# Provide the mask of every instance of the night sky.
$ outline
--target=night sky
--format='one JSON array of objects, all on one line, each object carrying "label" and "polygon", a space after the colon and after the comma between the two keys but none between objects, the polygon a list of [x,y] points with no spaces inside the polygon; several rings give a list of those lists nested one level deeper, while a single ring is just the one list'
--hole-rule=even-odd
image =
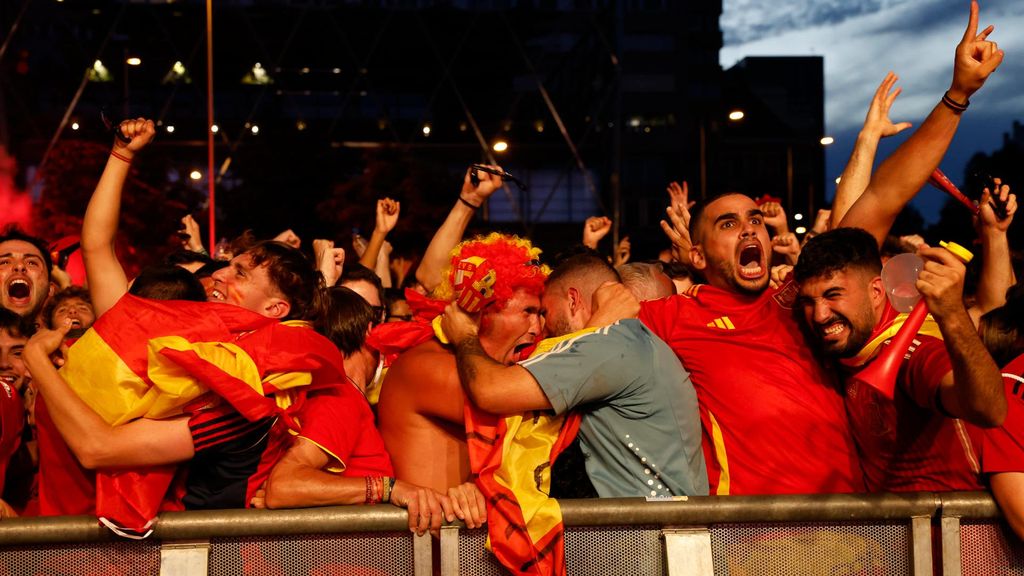
[{"label": "night sky", "polygon": [[[725,69],[747,56],[823,55],[825,66],[827,131],[837,141],[827,149],[826,171],[830,198],[834,191],[834,180],[844,167],[874,91],[890,69],[898,74],[903,91],[891,111],[891,119],[919,124],[950,86],[954,50],[965,30],[969,13],[969,2],[962,0],[724,0],[721,24],[726,39],[720,60]],[[997,30],[990,36],[1006,54],[1003,64],[971,101],[956,137],[940,168],[957,184],[963,181],[965,164],[975,152],[991,152],[1001,147],[1004,132],[1010,132],[1013,120],[1024,121],[1024,6],[1021,0],[982,0],[979,30],[992,23]],[[927,221],[935,220],[946,196],[927,186],[914,202]],[[881,160],[906,136],[902,135],[884,141],[878,153]]]}]

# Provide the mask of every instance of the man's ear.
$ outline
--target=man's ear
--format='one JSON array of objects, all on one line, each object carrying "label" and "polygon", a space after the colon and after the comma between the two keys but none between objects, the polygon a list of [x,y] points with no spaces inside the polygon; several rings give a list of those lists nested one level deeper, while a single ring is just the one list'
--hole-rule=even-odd
[{"label": "man's ear", "polygon": [[569,287],[567,290],[567,299],[569,304],[570,312],[575,315],[585,304],[583,301],[582,295],[578,289],[574,287]]},{"label": "man's ear", "polygon": [[290,311],[290,304],[286,301],[280,298],[271,298],[265,308],[265,315],[271,318],[279,319],[283,319],[289,315]]},{"label": "man's ear", "polygon": [[881,304],[884,305],[884,301],[887,297],[886,290],[884,285],[880,276],[874,276],[869,282],[868,287],[868,291],[872,304],[876,306]]},{"label": "man's ear", "polygon": [[702,247],[697,244],[692,244],[690,250],[690,260],[693,267],[698,270],[704,270],[707,265]]}]

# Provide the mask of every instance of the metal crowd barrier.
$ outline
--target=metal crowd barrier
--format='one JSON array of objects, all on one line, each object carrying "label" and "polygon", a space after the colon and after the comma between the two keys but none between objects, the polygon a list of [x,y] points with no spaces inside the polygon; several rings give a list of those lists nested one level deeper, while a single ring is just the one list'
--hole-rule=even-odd
[{"label": "metal crowd barrier", "polygon": [[[647,502],[641,499],[562,500],[565,528],[567,572],[573,576],[631,575],[708,576],[835,576],[928,575],[961,576],[1024,575],[1024,544],[1003,525],[997,508],[988,493],[916,493],[910,494],[735,497],[697,497],[682,501]],[[124,540],[112,534],[92,517],[25,518],[0,521],[0,575],[129,575],[192,576],[217,575],[273,576],[494,575],[507,574],[484,548],[485,530],[466,530],[460,523],[443,527],[439,540],[413,537],[406,529],[406,511],[386,505],[285,510],[239,510],[163,513],[151,538],[141,541]]]}]

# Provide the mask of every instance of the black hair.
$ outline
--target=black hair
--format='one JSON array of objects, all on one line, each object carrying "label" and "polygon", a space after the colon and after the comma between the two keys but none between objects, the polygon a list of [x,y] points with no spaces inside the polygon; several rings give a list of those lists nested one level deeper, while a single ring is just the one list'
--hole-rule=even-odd
[{"label": "black hair", "polygon": [[860,228],[842,227],[819,234],[805,244],[793,272],[794,281],[801,283],[809,279],[823,277],[848,268],[859,268],[877,275],[881,270],[881,260],[877,242],[871,234]]},{"label": "black hair", "polygon": [[182,249],[170,253],[163,259],[163,264],[168,265],[182,265],[192,263],[202,263],[204,266],[214,262],[208,255],[188,250]]},{"label": "black hair", "polygon": [[0,307],[0,330],[4,331],[16,338],[29,338],[36,330],[34,319],[23,317],[8,309]]},{"label": "black hair", "polygon": [[605,281],[620,281],[618,273],[605,258],[595,251],[589,251],[575,254],[561,261],[547,279],[546,283],[547,287],[553,286],[567,279],[578,281],[586,280],[588,284],[593,284],[591,291]]},{"label": "black hair", "polygon": [[698,233],[699,225],[706,207],[712,203],[722,198],[729,196],[740,196],[749,197],[749,195],[740,192],[732,191],[714,194],[702,202],[697,203],[693,207],[689,209],[690,214],[690,218],[688,230],[692,243],[697,245],[701,243]]},{"label": "black hair", "polygon": [[986,313],[979,319],[979,334],[984,344],[997,365],[1003,367],[1019,355],[1024,354],[1024,284],[1018,282],[1007,291],[1006,303],[1002,306]]},{"label": "black hair", "polygon": [[206,301],[207,297],[204,288],[197,278],[190,272],[178,266],[170,265],[159,265],[143,268],[133,282],[129,290],[130,294],[144,298],[159,300],[177,300]]},{"label": "black hair", "polygon": [[314,328],[321,334],[331,340],[343,355],[347,358],[357,351],[364,345],[367,332],[375,319],[375,314],[371,306],[357,293],[346,287],[336,286],[328,289],[328,305],[325,314],[314,322]]},{"label": "black hair", "polygon": [[48,280],[53,266],[52,256],[46,242],[41,238],[30,235],[22,230],[15,224],[9,224],[0,235],[0,243],[17,240],[26,242],[32,245],[38,249],[44,262]]},{"label": "black hair", "polygon": [[340,286],[347,282],[365,281],[373,285],[378,293],[379,300],[383,303],[385,299],[383,284],[379,276],[371,269],[359,263],[345,264],[342,275],[337,281],[336,286]]}]

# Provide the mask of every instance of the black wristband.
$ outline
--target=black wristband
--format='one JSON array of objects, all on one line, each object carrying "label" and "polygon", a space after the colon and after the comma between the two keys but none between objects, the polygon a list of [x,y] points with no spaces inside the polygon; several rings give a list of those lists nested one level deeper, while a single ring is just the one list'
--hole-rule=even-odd
[{"label": "black wristband", "polygon": [[968,109],[970,103],[969,99],[962,103],[957,101],[953,99],[949,96],[949,91],[946,91],[942,98],[942,103],[954,111],[960,113]]},{"label": "black wristband", "polygon": [[459,201],[466,206],[474,210],[478,209],[481,207],[479,205],[475,205],[467,201],[459,195]]}]

